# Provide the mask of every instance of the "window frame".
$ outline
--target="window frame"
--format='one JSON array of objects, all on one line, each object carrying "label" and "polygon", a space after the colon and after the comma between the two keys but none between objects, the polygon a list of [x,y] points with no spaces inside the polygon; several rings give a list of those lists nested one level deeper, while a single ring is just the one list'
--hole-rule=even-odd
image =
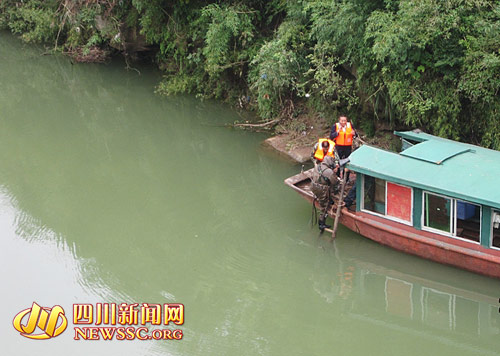
[{"label": "window frame", "polygon": [[[409,226],[413,226],[413,220],[414,198],[414,191],[413,187],[404,185],[373,176],[369,176],[371,177],[384,180],[385,184],[385,193],[384,200],[385,198],[384,210],[384,214],[365,209],[364,205],[365,197],[365,180],[366,174],[362,174],[361,194],[361,198],[360,211],[370,214],[403,224]],[[411,189],[411,206],[410,210],[411,212],[410,217],[410,221],[408,221],[391,216],[387,214],[387,184],[388,182],[404,187]]]},{"label": "window frame", "polygon": [[493,221],[495,214],[495,213],[500,214],[500,210],[497,210],[493,208],[491,210],[490,233],[490,235],[489,240],[490,240],[489,244],[489,248],[495,249],[496,250],[500,250],[500,247],[497,247],[493,246],[493,238],[494,236],[493,231],[494,227],[493,225]]},{"label": "window frame", "polygon": [[[432,191],[422,190],[422,207],[421,224],[422,230],[438,234],[460,240],[467,242],[472,243],[479,245],[481,244],[481,233],[483,228],[482,219],[483,209],[482,205],[461,199],[455,198],[437,193],[431,192]],[[450,216],[450,232],[448,232],[430,227],[425,225],[425,194],[430,194],[451,200],[451,206],[452,210]],[[480,214],[479,218],[480,222],[479,231],[479,241],[475,241],[465,238],[456,235],[457,229],[457,202],[459,201],[474,205],[479,207]],[[490,244],[492,244],[492,237],[489,239],[491,240]]]},{"label": "window frame", "polygon": [[[431,192],[427,191],[422,191],[422,211],[421,222],[422,230],[431,232],[447,236],[452,236],[456,232],[455,227],[456,223],[453,222],[453,218],[455,215],[455,209],[456,207],[453,201],[453,198],[444,195]],[[425,199],[426,194],[430,194],[450,200],[450,204],[451,210],[449,218],[449,224],[450,232],[448,232],[438,229],[430,227],[425,225],[425,214],[426,210]]]}]

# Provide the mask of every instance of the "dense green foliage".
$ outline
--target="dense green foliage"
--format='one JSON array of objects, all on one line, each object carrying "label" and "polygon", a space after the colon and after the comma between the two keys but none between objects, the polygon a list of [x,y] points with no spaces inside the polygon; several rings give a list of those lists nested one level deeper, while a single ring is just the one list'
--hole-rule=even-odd
[{"label": "dense green foliage", "polygon": [[51,43],[64,50],[99,48],[109,50],[109,45],[124,52],[132,52],[126,45],[124,33],[132,29],[143,36],[165,76],[157,90],[164,94],[191,93],[199,96],[236,100],[256,109],[261,117],[268,119],[278,117],[297,103],[305,104],[309,109],[333,120],[339,112],[348,114],[356,124],[370,131],[381,125],[397,128],[420,128],[430,133],[500,149],[500,2],[493,0],[274,0],[267,1],[251,0],[230,1],[172,0],[48,0],[0,1],[0,26],[22,35],[24,40]]}]

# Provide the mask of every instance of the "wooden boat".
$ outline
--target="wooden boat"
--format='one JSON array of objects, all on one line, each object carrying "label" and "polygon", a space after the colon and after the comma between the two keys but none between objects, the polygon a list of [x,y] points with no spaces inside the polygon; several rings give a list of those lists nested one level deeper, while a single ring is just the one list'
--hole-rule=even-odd
[{"label": "wooden boat", "polygon": [[[363,236],[401,251],[491,277],[500,278],[500,192],[498,181],[500,174],[500,152],[440,138],[418,131],[394,132],[403,140],[403,149],[399,154],[367,145],[362,146],[351,154],[347,168],[356,173],[356,207],[354,212],[342,207],[340,223]],[[286,179],[285,183],[309,201],[314,201],[310,188],[312,169]],[[334,205],[329,216],[336,210]]]}]

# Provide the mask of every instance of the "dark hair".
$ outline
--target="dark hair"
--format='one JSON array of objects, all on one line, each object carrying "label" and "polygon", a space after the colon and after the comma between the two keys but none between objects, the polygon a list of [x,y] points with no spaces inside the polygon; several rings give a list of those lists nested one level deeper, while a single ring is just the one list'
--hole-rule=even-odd
[{"label": "dark hair", "polygon": [[330,149],[329,148],[330,145],[328,141],[323,141],[322,144],[322,148]]}]

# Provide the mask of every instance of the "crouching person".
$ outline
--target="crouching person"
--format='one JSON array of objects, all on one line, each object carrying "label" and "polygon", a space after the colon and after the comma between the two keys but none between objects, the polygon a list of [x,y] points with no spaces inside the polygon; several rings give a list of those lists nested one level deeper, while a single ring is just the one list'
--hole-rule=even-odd
[{"label": "crouching person", "polygon": [[325,228],[328,228],[332,226],[326,225],[326,220],[331,204],[332,199],[331,198],[332,194],[338,183],[338,180],[335,171],[338,167],[338,161],[330,156],[325,156],[323,160],[320,164],[315,165],[312,177],[312,182],[311,189],[315,196],[319,204],[321,212],[320,217],[318,222],[320,231],[323,232]]}]

